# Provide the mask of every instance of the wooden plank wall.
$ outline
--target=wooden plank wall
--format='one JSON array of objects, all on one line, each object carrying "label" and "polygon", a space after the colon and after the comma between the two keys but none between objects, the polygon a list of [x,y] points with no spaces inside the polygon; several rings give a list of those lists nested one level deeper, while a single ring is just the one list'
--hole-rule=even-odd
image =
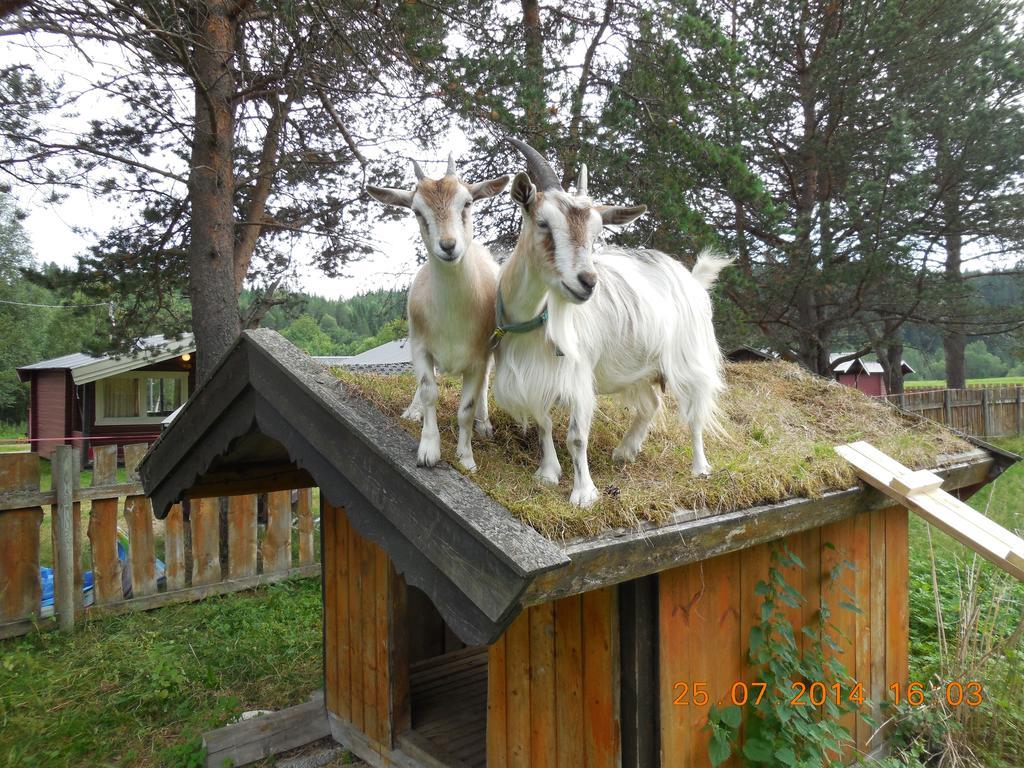
[{"label": "wooden plank wall", "polygon": [[530,766],[549,766],[553,768],[613,768],[621,764],[619,712],[619,668],[617,591],[613,586],[526,609],[488,651],[487,767],[491,768],[515,768]]},{"label": "wooden plank wall", "polygon": [[[755,682],[757,670],[750,666],[748,637],[751,626],[758,622],[762,598],[753,593],[757,583],[768,578],[772,544],[766,544],[663,572],[659,578],[659,658],[662,764],[667,768],[703,768],[710,765],[707,748],[710,734],[704,729],[710,704],[730,705],[734,682]],[[785,573],[788,582],[808,599],[802,607],[787,611],[796,631],[814,620],[823,600],[830,606],[835,627],[839,630],[840,659],[877,708],[870,714],[880,720],[877,705],[889,694],[888,685],[898,681],[905,685],[908,677],[908,514],[900,507],[857,515],[824,527],[788,536],[784,541],[803,562],[807,570],[792,568]],[[850,714],[841,721],[855,735],[858,749],[864,750],[872,730],[863,719]],[[710,701],[702,706],[692,703],[693,684],[703,683]],[[843,570],[837,583],[828,578],[833,568],[844,559],[854,564],[857,570]],[[839,600],[850,601],[851,595],[861,614],[838,607]],[[688,703],[674,703],[682,691],[681,682],[690,688]],[[725,765],[737,767],[742,764],[735,755]],[[797,635],[805,649],[813,640]]]},{"label": "wooden plank wall", "polygon": [[325,698],[327,710],[365,735],[382,754],[387,754],[398,735],[409,727],[408,660],[403,650],[407,646],[404,635],[408,630],[403,614],[405,584],[382,549],[359,535],[349,523],[344,510],[324,503],[321,508],[321,528],[324,596],[324,644]]}]

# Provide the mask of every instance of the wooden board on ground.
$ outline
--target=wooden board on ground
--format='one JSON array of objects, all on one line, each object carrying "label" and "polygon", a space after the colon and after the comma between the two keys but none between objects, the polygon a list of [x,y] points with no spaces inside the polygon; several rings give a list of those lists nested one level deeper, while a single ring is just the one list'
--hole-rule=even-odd
[{"label": "wooden board on ground", "polygon": [[937,477],[930,473],[911,470],[866,442],[861,441],[835,447],[838,454],[848,461],[863,480],[915,512],[926,520],[1012,575],[1024,581],[1024,540],[941,489]]},{"label": "wooden board on ground", "polygon": [[224,765],[240,766],[309,744],[331,734],[324,706],[323,692],[318,691],[306,703],[237,723],[231,724],[203,735],[203,746],[207,749],[206,762],[207,768],[219,768]]}]

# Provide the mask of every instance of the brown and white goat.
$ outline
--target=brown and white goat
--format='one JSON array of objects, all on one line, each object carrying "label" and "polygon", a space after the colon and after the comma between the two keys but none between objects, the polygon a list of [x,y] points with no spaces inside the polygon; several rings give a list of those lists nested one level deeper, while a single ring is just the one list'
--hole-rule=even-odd
[{"label": "brown and white goat", "polygon": [[498,195],[508,183],[508,176],[469,184],[459,178],[451,155],[443,178],[427,179],[417,162],[413,161],[417,183],[411,191],[367,186],[368,193],[380,202],[413,210],[429,257],[417,273],[408,292],[408,316],[412,363],[417,379],[417,391],[403,417],[423,421],[417,456],[418,465],[432,467],[440,461],[441,447],[436,412],[438,392],[434,369],[462,377],[462,391],[458,414],[459,433],[457,455],[462,467],[471,471],[476,468],[472,450],[473,425],[481,436],[489,437],[494,433],[488,415],[487,387],[491,356],[488,342],[495,326],[495,296],[498,267],[487,248],[473,239],[473,202]]},{"label": "brown and white goat", "polygon": [[498,325],[520,330],[504,334],[495,355],[494,395],[498,405],[523,422],[533,419],[538,425],[543,457],[535,478],[556,485],[562,473],[552,438],[551,408],[560,403],[571,411],[566,445],[575,469],[570,502],[579,507],[591,506],[600,495],[589,474],[587,445],[597,394],[619,393],[635,411],[634,420],[612,455],[616,461],[631,461],[638,455],[652,419],[660,408],[662,390],[676,397],[680,418],[692,428],[693,475],[710,474],[703,443],[703,429],[716,424],[716,398],[723,388],[722,356],[715,338],[708,290],[729,260],[702,253],[692,273],[671,257],[656,251],[594,246],[605,224],[627,224],[645,212],[645,207],[598,206],[587,196],[587,172],[583,166],[575,195],[564,192],[554,171],[537,151],[518,140],[509,140],[527,159],[529,173],[519,173],[512,182],[511,195],[523,213],[522,227],[515,251],[502,267],[499,288],[504,317],[498,317]]}]

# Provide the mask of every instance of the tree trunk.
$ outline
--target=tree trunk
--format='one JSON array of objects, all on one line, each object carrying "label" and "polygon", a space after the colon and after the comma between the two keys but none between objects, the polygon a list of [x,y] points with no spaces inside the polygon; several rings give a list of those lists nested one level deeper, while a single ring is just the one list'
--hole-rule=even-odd
[{"label": "tree trunk", "polygon": [[966,339],[961,326],[958,322],[963,288],[963,281],[961,271],[961,252],[962,240],[955,214],[950,215],[955,209],[955,201],[951,204],[947,203],[947,214],[946,225],[949,229],[945,237],[946,258],[945,269],[945,278],[948,284],[950,308],[943,338],[945,357],[946,385],[949,388],[958,389],[966,387],[965,354]]},{"label": "tree trunk", "polygon": [[946,249],[945,276],[947,293],[943,344],[945,356],[946,387],[959,390],[966,386],[965,355],[966,338],[960,321],[963,312],[962,239],[959,194],[952,162],[946,149],[944,136],[940,136],[938,141],[939,147],[937,162],[939,181],[943,188],[941,192],[945,251]]},{"label": "tree trunk", "polygon": [[903,355],[903,345],[901,341],[896,341],[889,344],[886,349],[886,359],[888,364],[886,372],[886,382],[887,392],[891,394],[902,394],[904,391],[904,375],[902,363]]},{"label": "tree trunk", "polygon": [[522,0],[523,20],[523,27],[525,42],[525,67],[529,75],[521,90],[526,121],[526,130],[530,141],[542,152],[547,142],[543,132],[546,125],[546,107],[547,93],[544,72],[543,33],[541,23],[539,0]]},{"label": "tree trunk", "polygon": [[194,83],[195,89],[195,129],[192,144],[189,190],[191,208],[190,283],[193,328],[197,349],[197,379],[200,384],[208,379],[214,368],[239,335],[239,318],[235,285],[234,251],[235,239],[233,154],[235,78],[231,63],[238,24],[226,2],[208,2],[200,5],[197,16]]}]

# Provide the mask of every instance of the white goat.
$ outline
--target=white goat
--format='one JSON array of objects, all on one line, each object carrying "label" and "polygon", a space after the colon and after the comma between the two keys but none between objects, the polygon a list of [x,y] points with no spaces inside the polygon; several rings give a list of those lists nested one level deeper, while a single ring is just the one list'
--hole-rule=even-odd
[{"label": "white goat", "polygon": [[708,290],[728,261],[703,252],[692,273],[668,255],[652,250],[630,250],[610,247],[592,252],[603,225],[630,223],[646,210],[645,206],[626,207],[595,205],[587,195],[587,167],[582,167],[575,197],[563,191],[554,171],[537,151],[518,140],[509,140],[526,156],[529,172],[516,175],[510,193],[523,212],[522,230],[514,253],[502,267],[499,285],[498,327],[517,321],[520,328],[544,324],[545,331],[506,332],[496,350],[495,402],[523,422],[533,418],[538,425],[543,458],[534,477],[543,482],[557,485],[562,473],[553,443],[550,410],[559,403],[571,411],[567,441],[575,472],[570,502],[579,507],[591,506],[600,495],[589,474],[587,444],[597,393],[620,393],[636,411],[633,422],[612,455],[615,461],[635,460],[661,401],[659,390],[670,392],[678,401],[680,418],[691,426],[693,450],[692,472],[696,477],[711,473],[703,448],[703,429],[716,426],[716,397],[724,389],[721,353],[715,338]]},{"label": "white goat", "polygon": [[459,432],[457,454],[461,465],[470,472],[476,468],[472,450],[472,433],[475,420],[478,434],[489,437],[494,433],[488,415],[487,386],[491,358],[489,340],[494,327],[495,296],[498,267],[487,248],[473,239],[472,202],[499,194],[509,182],[506,176],[469,185],[458,177],[453,159],[450,155],[445,176],[437,180],[427,179],[417,162],[413,161],[417,183],[411,191],[367,186],[368,193],[382,203],[413,209],[429,258],[416,274],[408,294],[408,318],[412,361],[418,384],[414,399],[402,417],[423,421],[417,456],[418,465],[432,467],[440,461],[441,447],[436,415],[438,391],[434,368],[462,377],[462,390],[458,416]]}]

